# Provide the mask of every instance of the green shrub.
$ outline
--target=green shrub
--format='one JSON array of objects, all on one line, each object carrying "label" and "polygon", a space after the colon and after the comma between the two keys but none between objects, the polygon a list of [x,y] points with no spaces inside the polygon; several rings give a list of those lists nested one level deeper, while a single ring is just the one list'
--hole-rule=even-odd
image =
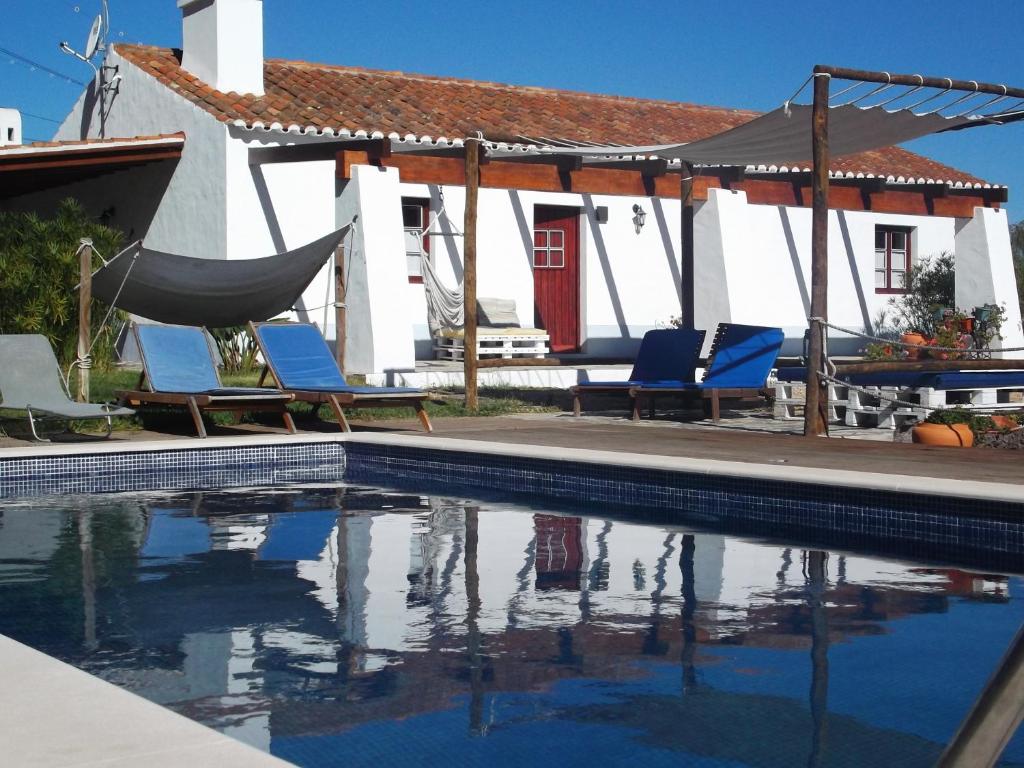
[{"label": "green shrub", "polygon": [[[69,199],[62,202],[52,218],[42,218],[33,212],[0,212],[0,333],[41,333],[51,341],[64,368],[76,357],[78,329],[78,296],[75,287],[79,281],[79,261],[76,254],[82,237],[92,239],[95,249],[109,259],[119,250],[121,233],[92,220],[76,201]],[[109,327],[93,348],[94,364],[102,368],[112,361],[113,333]],[[93,305],[92,322],[94,340],[108,306],[97,302]]]},{"label": "green shrub", "polygon": [[956,407],[947,409],[940,409],[932,411],[924,421],[931,423],[951,425],[956,424],[967,424],[975,435],[994,430],[994,423],[989,416],[975,414],[965,409]]}]

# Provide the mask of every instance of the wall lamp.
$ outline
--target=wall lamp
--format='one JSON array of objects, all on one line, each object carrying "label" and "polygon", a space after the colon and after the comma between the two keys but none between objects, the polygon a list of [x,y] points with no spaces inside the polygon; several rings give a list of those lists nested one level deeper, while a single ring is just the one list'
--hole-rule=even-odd
[{"label": "wall lamp", "polygon": [[635,232],[639,234],[644,226],[646,217],[646,213],[639,204],[634,204],[632,208],[634,215],[632,219],[635,228]]}]

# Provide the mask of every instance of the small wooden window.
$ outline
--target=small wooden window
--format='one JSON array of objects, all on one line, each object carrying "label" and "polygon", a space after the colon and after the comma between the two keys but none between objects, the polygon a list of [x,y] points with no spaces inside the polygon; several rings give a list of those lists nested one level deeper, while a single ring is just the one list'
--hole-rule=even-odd
[{"label": "small wooden window", "polygon": [[560,229],[536,229],[534,233],[534,268],[539,269],[565,269],[565,253],[564,232]]},{"label": "small wooden window", "polygon": [[912,230],[908,228],[877,226],[875,230],[875,294],[907,294],[907,281],[912,262],[911,236]]},{"label": "small wooden window", "polygon": [[429,258],[430,251],[429,244],[429,236],[422,236],[430,221],[429,199],[402,197],[402,208],[403,226],[409,283],[423,283],[422,268],[422,259]]}]

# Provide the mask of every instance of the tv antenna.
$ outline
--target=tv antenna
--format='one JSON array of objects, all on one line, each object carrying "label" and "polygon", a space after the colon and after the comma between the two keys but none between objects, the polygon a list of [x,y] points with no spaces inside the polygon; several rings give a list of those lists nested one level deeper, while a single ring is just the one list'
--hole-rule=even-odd
[{"label": "tv antenna", "polygon": [[63,52],[86,63],[93,68],[96,78],[100,80],[101,70],[92,61],[98,52],[106,52],[106,40],[109,33],[109,15],[108,0],[102,0],[102,9],[100,14],[96,16],[90,29],[84,48],[82,52],[76,51],[65,41],[59,42],[59,49]]}]

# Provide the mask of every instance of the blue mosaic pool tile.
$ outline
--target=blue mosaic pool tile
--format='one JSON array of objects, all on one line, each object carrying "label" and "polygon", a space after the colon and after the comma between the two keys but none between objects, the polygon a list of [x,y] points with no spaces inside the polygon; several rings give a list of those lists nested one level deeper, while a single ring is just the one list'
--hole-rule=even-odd
[{"label": "blue mosaic pool tile", "polygon": [[148,451],[121,454],[111,453],[31,458],[0,459],[0,499],[56,494],[189,489],[225,488],[247,485],[269,485],[293,482],[343,480],[345,465],[345,451],[340,443],[309,443],[299,444]]},{"label": "blue mosaic pool tile", "polygon": [[1018,571],[1024,570],[1024,504],[943,497],[693,473],[518,457],[349,443],[345,480],[393,485],[412,484],[419,488],[456,486],[601,504],[603,513],[618,506],[668,510],[682,522],[729,527],[732,532],[758,536],[785,536],[838,548],[866,543],[883,552],[889,542],[902,553],[947,557],[951,549],[990,555],[992,564]]}]

